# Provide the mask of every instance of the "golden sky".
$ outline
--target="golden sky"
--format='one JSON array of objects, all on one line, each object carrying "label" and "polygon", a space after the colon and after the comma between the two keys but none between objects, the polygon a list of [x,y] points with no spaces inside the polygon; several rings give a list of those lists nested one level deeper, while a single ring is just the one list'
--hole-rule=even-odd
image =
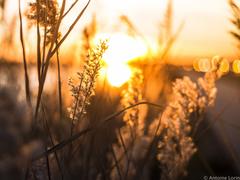
[{"label": "golden sky", "polygon": [[[231,17],[230,8],[228,7],[227,0],[173,0],[174,8],[174,29],[176,30],[180,24],[184,21],[185,24],[172,53],[172,57],[191,57],[195,58],[218,55],[230,57],[236,57],[236,53],[235,42],[228,33],[232,28],[229,19]],[[102,32],[107,32],[118,31],[118,17],[123,14],[128,16],[130,20],[134,23],[141,33],[152,41],[156,41],[156,37],[159,32],[159,24],[163,18],[164,10],[166,6],[166,0],[92,0],[92,1],[82,20],[75,29],[68,42],[66,42],[65,46],[75,39],[80,33],[80,28],[84,26],[90,19],[92,14],[95,13],[99,21],[100,19],[100,28]],[[7,17],[7,21],[5,25],[9,23],[11,18],[17,11],[17,0],[8,0],[6,16]],[[66,24],[70,24],[75,12],[76,14],[86,1],[80,1],[80,5],[75,8],[73,13],[65,21]],[[74,0],[67,0],[70,3]]]},{"label": "golden sky", "polygon": [[[174,26],[176,30],[181,23],[181,22],[185,21],[184,27],[175,46],[174,55],[179,56],[179,55],[186,56],[212,56],[217,54],[224,56],[234,56],[236,53],[235,42],[228,33],[232,28],[229,19],[231,16],[230,8],[228,6],[228,0],[173,0],[174,8]],[[166,0],[124,0],[120,1],[110,0],[102,0],[101,8],[104,7],[104,13],[109,15],[108,19],[115,18],[119,14],[126,14],[145,35],[155,38],[159,30],[159,23],[163,17],[164,9],[166,6]]]}]

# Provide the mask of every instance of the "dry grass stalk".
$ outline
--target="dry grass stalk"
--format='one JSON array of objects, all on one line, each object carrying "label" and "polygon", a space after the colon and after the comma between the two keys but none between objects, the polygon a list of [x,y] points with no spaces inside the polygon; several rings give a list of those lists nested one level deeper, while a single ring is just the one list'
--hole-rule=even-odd
[{"label": "dry grass stalk", "polygon": [[[124,180],[125,179],[133,176],[136,170],[135,163],[138,159],[136,152],[139,141],[139,137],[143,136],[144,132],[144,115],[139,113],[140,111],[139,107],[135,107],[125,112],[123,117],[124,125],[117,131],[118,143],[113,146],[113,151],[116,152],[116,159],[120,161],[116,165],[116,160],[112,162],[117,166],[113,170],[111,175],[112,179],[117,179],[118,176],[122,176]],[[141,70],[135,69],[133,74],[131,78],[128,82],[128,87],[122,93],[121,105],[125,108],[140,102],[143,101],[142,93],[143,85],[143,76]],[[143,110],[145,109],[140,109]]]},{"label": "dry grass stalk", "polygon": [[162,172],[161,179],[169,179],[173,180],[186,175],[186,169],[189,161],[192,156],[197,150],[191,136],[193,127],[189,124],[196,126],[200,123],[192,123],[190,117],[193,112],[197,112],[198,116],[199,115],[203,114],[208,106],[212,106],[215,102],[217,90],[215,84],[217,79],[221,77],[223,73],[219,69],[218,65],[220,61],[216,62],[215,67],[212,71],[205,74],[204,78],[199,78],[197,83],[192,82],[189,77],[185,77],[182,79],[177,79],[173,86],[172,100],[170,100],[169,104],[164,111],[162,117],[161,116],[162,122],[162,131],[161,135],[163,139],[159,141],[158,149],[158,158],[161,165]]},{"label": "dry grass stalk", "polygon": [[33,158],[33,161],[35,161],[47,155],[49,155],[64,148],[65,147],[88,133],[93,131],[100,127],[106,125],[104,124],[108,123],[115,118],[119,116],[128,110],[135,107],[143,105],[148,105],[152,107],[154,107],[161,110],[163,109],[163,106],[157,104],[144,101],[143,101],[127,107],[106,117],[103,121],[101,121],[102,123],[97,126],[95,126],[89,127],[78,132],[74,135],[67,139],[62,141],[49,149],[48,150],[41,153],[40,153]]},{"label": "dry grass stalk", "polygon": [[[32,20],[36,22],[37,28],[37,62],[39,82],[39,86],[36,105],[35,114],[35,121],[37,118],[40,104],[48,69],[51,59],[57,52],[60,47],[65,40],[72,31],[75,26],[85,11],[91,1],[89,0],[86,5],[79,13],[75,19],[70,26],[68,30],[65,34],[61,36],[60,29],[61,24],[64,17],[69,13],[76,3],[73,3],[69,9],[65,11],[66,1],[67,0],[63,0],[60,9],[57,5],[57,1],[53,0],[38,0],[34,3],[30,3],[30,13],[28,17]],[[43,32],[44,41],[41,44],[41,36]],[[44,28],[42,33],[41,28]]]},{"label": "dry grass stalk", "polygon": [[81,73],[78,73],[78,76],[79,82],[75,84],[72,80],[72,79],[69,80],[69,84],[71,87],[71,91],[73,98],[73,102],[72,106],[69,111],[70,111],[70,118],[72,122],[71,131],[71,135],[73,135],[74,131],[74,127],[79,127],[79,123],[86,123],[84,120],[87,106],[90,104],[90,100],[91,98],[94,94],[95,84],[100,70],[102,66],[102,57],[107,48],[107,46],[106,41],[102,41],[97,47],[96,49],[92,49],[90,50],[85,62],[84,65],[83,69]]},{"label": "dry grass stalk", "polygon": [[32,105],[31,100],[31,94],[29,84],[29,80],[28,69],[27,64],[26,53],[24,40],[23,33],[22,17],[21,10],[21,4],[20,6],[21,1],[20,0],[18,1],[19,5],[19,9],[20,25],[20,38],[22,47],[23,59],[24,70],[25,78],[25,85],[26,99],[28,103],[28,104],[31,108]]}]

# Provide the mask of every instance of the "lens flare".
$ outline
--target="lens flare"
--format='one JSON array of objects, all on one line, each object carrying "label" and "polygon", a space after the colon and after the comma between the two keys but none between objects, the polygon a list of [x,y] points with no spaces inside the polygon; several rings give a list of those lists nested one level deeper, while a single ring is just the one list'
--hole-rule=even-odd
[{"label": "lens flare", "polygon": [[228,60],[226,59],[222,59],[224,60],[221,60],[219,69],[223,74],[224,72],[224,74],[229,72],[230,70],[230,65]]},{"label": "lens flare", "polygon": [[240,74],[240,60],[235,60],[232,65],[233,72],[237,74]]},{"label": "lens flare", "polygon": [[211,69],[211,61],[210,60],[206,58],[207,59],[200,59],[198,62],[198,67],[200,72],[209,72]]}]

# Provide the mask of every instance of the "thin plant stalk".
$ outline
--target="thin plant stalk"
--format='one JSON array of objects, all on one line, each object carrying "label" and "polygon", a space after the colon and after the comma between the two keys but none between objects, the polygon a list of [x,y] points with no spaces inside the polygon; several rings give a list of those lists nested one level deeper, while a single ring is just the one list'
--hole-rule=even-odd
[{"label": "thin plant stalk", "polygon": [[41,100],[43,90],[47,73],[48,72],[48,68],[50,61],[51,58],[54,54],[50,57],[49,55],[53,48],[55,43],[57,40],[59,29],[61,22],[62,16],[64,12],[65,8],[66,0],[63,0],[63,1],[60,12],[60,16],[57,23],[55,27],[55,29],[53,37],[45,62],[46,62],[46,67],[44,64],[43,68],[44,67],[42,71],[44,71],[43,72],[40,77],[39,81],[39,85],[37,99],[35,114],[35,120],[36,120],[38,116],[38,112]]},{"label": "thin plant stalk", "polygon": [[[77,108],[79,105],[79,95],[80,93],[83,80],[82,78],[79,83],[79,88],[80,86],[78,93],[76,104],[74,108],[73,116],[73,120],[75,117],[77,112]],[[72,120],[71,125],[70,136],[72,136],[74,127],[74,123]],[[85,72],[85,69],[84,70]]]},{"label": "thin plant stalk", "polygon": [[25,81],[25,85],[26,99],[28,104],[30,108],[32,107],[31,100],[31,95],[30,91],[29,80],[27,64],[25,48],[25,45],[23,35],[23,26],[21,10],[21,0],[18,1],[19,5],[19,10],[20,26],[20,38],[22,47],[23,61],[24,69]]},{"label": "thin plant stalk", "polygon": [[119,176],[119,179],[122,180],[122,175],[121,170],[119,166],[119,163],[118,163],[116,155],[112,146],[111,144],[110,150],[111,148],[111,152],[113,156],[116,166],[117,171]]},{"label": "thin plant stalk", "polygon": [[[50,47],[46,58],[44,67],[43,72],[41,75],[38,92],[37,99],[36,107],[35,112],[35,118],[36,120],[38,116],[38,112],[41,100],[42,94],[44,87],[45,82],[48,70],[49,64],[50,64],[50,60],[57,51],[62,44],[66,39],[71,32],[87,8],[91,0],[88,1],[88,2],[82,10],[69,28],[69,29],[60,41],[56,44],[55,48],[53,47],[54,45],[54,43],[52,42]],[[56,28],[57,30],[59,29],[62,19],[65,7],[66,0],[63,0],[62,6],[59,19]],[[53,40],[56,42],[58,33],[58,32],[59,31],[55,31]]]},{"label": "thin plant stalk", "polygon": [[[44,118],[45,122],[43,122],[43,126],[44,126],[49,137],[50,138],[51,146],[54,146],[54,142],[50,128],[46,117],[45,107],[44,106],[42,102],[43,120]],[[58,152],[54,152],[54,154],[57,164],[59,171],[61,175],[61,179],[63,180],[63,176],[64,177],[60,163],[59,157],[57,153]]]},{"label": "thin plant stalk", "polygon": [[[49,159],[48,155],[46,155],[46,159],[47,169],[48,176],[48,180],[51,180],[51,172],[50,168]],[[44,148],[47,150],[47,147]]]},{"label": "thin plant stalk", "polygon": [[71,6],[69,8],[64,14],[62,18],[64,18],[66,15],[67,17],[67,15],[76,4],[77,4],[78,0],[75,0],[75,2],[73,2]]},{"label": "thin plant stalk", "polygon": [[62,106],[63,108],[62,101],[62,91],[61,76],[61,70],[60,63],[59,52],[58,50],[56,55],[57,57],[57,66],[58,82],[58,90],[59,104],[59,108],[60,120],[62,120],[63,113]]},{"label": "thin plant stalk", "polygon": [[39,83],[40,81],[40,73],[41,71],[40,72],[41,66],[41,39],[40,30],[39,17],[39,13],[40,7],[39,0],[37,0],[37,65],[38,79]]},{"label": "thin plant stalk", "polygon": [[97,128],[101,127],[101,125],[103,125],[108,122],[120,115],[126,111],[137,106],[144,105],[148,105],[162,110],[164,106],[153,103],[147,102],[143,101],[145,102],[140,102],[127,107],[121,110],[110,115],[102,121],[100,122],[103,122],[99,125],[94,127],[89,127],[77,133],[69,138],[65,140],[64,140],[46,151],[40,154],[33,158],[33,161],[37,160],[46,155],[46,154],[50,154],[55,152],[63,148],[67,145],[71,144],[74,141],[78,139],[84,135],[92,131]]},{"label": "thin plant stalk", "polygon": [[122,136],[121,129],[118,129],[118,133],[120,138],[120,141],[123,147],[125,155],[127,159],[127,166],[126,171],[124,177],[124,179],[126,179],[128,174],[130,162],[130,158],[129,158],[128,154],[127,150],[128,151],[124,142],[124,140]]},{"label": "thin plant stalk", "polygon": [[[159,121],[158,123],[155,131],[154,136],[151,143],[148,148],[143,160],[143,162],[147,162],[149,157],[150,157],[152,151],[154,146],[158,141],[159,137],[160,139],[159,133],[158,135],[161,126],[162,118],[162,113],[160,119],[159,117]],[[136,178],[139,179],[140,179],[141,176],[144,168],[145,167],[145,163],[144,163],[142,164],[141,164],[137,170],[136,174]]]},{"label": "thin plant stalk", "polygon": [[[42,66],[40,67],[41,73],[40,71],[40,76],[43,72],[44,66],[45,61],[44,63],[45,59],[46,49],[46,45],[47,31],[47,26],[44,22],[44,37],[43,41],[42,54],[42,61],[41,59]],[[46,23],[46,17],[47,19],[46,15],[47,17],[45,10],[44,12],[44,20]],[[48,0],[45,0],[46,3]]]}]

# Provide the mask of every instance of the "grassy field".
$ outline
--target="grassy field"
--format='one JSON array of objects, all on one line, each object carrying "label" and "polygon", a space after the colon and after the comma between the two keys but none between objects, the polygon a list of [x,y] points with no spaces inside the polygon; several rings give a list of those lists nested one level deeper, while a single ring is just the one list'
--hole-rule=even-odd
[{"label": "grassy field", "polygon": [[[19,0],[17,16],[11,27],[12,32],[6,32],[6,37],[0,39],[0,153],[0,179],[35,179],[39,180],[52,179],[74,179],[91,180],[95,179],[130,180],[150,179],[173,180],[184,179],[188,180],[205,179],[235,179],[240,178],[239,111],[240,98],[239,89],[240,60],[235,59],[229,60],[219,56],[193,59],[187,66],[180,65],[179,61],[183,57],[171,56],[171,51],[187,21],[181,24],[173,31],[173,1],[168,1],[160,28],[156,43],[150,43],[127,15],[121,15],[119,23],[125,27],[125,32],[116,32],[111,34],[99,32],[98,14],[94,15],[90,21],[82,29],[79,38],[75,40],[74,45],[64,46],[65,42],[70,38],[77,23],[81,21],[89,6],[90,0],[75,14],[74,8],[79,4],[78,0],[72,1],[39,0],[28,3]],[[239,33],[240,9],[237,1],[229,1],[229,10],[232,15],[231,21],[235,28],[230,33],[237,43],[240,43]],[[0,0],[1,12],[5,12],[5,0]],[[74,17],[70,23],[64,22],[70,14]],[[176,62],[174,66],[168,62]],[[4,23],[4,16],[0,16]],[[13,32],[18,32],[19,37]]]}]

